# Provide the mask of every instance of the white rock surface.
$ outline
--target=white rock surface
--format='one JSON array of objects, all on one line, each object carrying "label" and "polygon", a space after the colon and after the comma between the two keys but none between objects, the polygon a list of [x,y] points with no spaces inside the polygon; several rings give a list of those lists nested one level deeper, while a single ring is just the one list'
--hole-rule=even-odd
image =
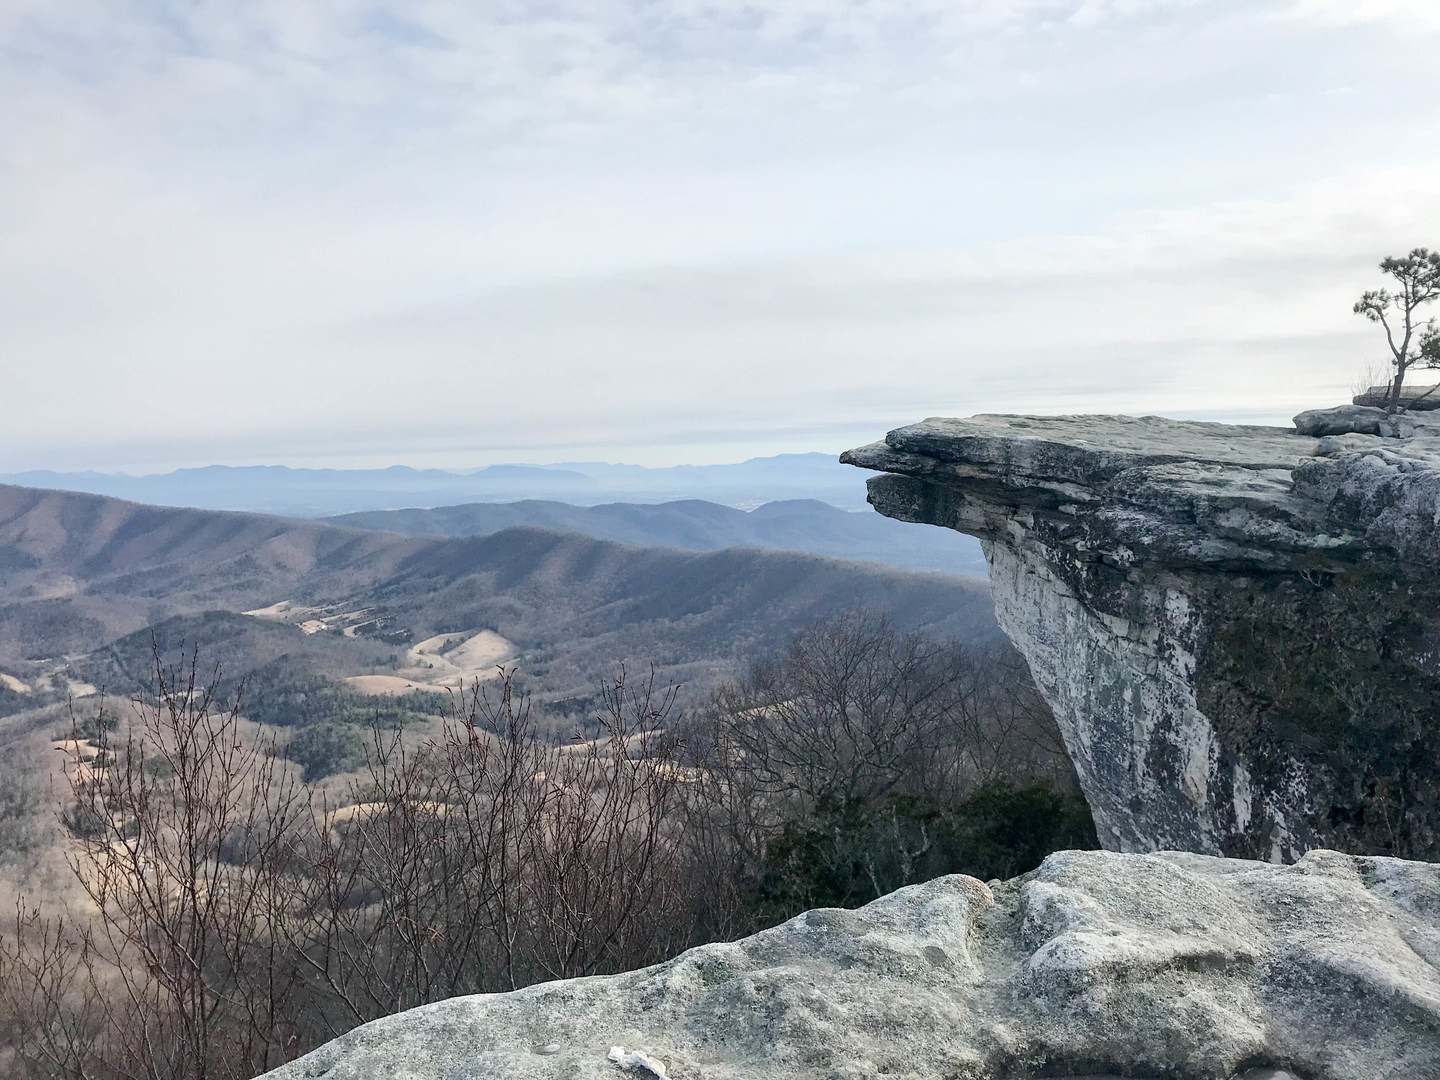
[{"label": "white rock surface", "polygon": [[1414,437],[1403,440],[1349,433],[1315,439],[1285,429],[1114,416],[978,416],[967,420],[933,419],[889,433],[885,441],[846,453],[846,462],[890,474],[870,480],[870,502],[885,515],[974,534],[985,544],[998,620],[1023,653],[1057,718],[1106,846],[1131,852],[1169,848],[1288,861],[1315,846],[1440,858],[1440,553],[1440,440],[1417,418]]},{"label": "white rock surface", "polygon": [[672,1080],[940,1080],[995,1080],[1090,1075],[1197,1080],[1285,1076],[1308,1080],[1416,1080],[1440,1076],[1440,866],[1316,851],[1291,867],[1184,854],[1058,853],[1032,875],[992,887],[958,875],[902,890],[856,911],[819,910],[738,943],[704,946],[656,967],[618,976],[552,983],[508,994],[453,999],[367,1024],[272,1074],[271,1080],[624,1080],[656,1062]]}]

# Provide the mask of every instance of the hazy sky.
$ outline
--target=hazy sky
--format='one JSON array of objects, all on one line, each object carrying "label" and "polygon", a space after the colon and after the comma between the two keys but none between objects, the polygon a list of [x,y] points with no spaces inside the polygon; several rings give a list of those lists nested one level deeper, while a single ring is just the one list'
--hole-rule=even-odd
[{"label": "hazy sky", "polygon": [[838,450],[920,417],[991,411],[1118,411],[1273,418],[1346,398],[1364,363],[1383,355],[1372,328],[1348,310],[1381,255],[1440,241],[1440,3],[1435,0],[638,0],[0,0],[0,472],[36,467],[141,470],[200,463],[477,465],[508,460],[721,461],[798,449]]}]

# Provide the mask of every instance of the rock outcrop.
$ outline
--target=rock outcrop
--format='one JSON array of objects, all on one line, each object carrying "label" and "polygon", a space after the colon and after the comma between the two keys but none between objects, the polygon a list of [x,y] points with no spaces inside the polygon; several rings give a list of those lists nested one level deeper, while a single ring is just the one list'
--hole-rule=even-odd
[{"label": "rock outcrop", "polygon": [[[1440,386],[1432,385],[1409,385],[1402,388],[1400,404],[1404,409],[1421,411],[1440,410]],[[1390,388],[1388,384],[1371,387],[1351,399],[1356,406],[1385,407],[1389,402]]]},{"label": "rock outcrop", "polygon": [[1305,436],[1318,436],[1352,434],[1383,435],[1391,434],[1386,430],[1393,422],[1389,414],[1382,408],[1354,404],[1303,412],[1294,418],[1296,433]]},{"label": "rock outcrop", "polygon": [[1409,1080],[1440,1075],[1440,866],[1316,851],[1291,867],[1182,854],[1058,853],[1027,877],[989,885],[959,875],[909,887],[855,911],[819,909],[743,941],[699,947],[670,962],[628,974],[545,984],[508,994],[457,998],[373,1022],[268,1075],[274,1080],[639,1080],[863,1080],[999,1080],[1100,1074],[1173,1080],[1291,1077],[1301,1080]]},{"label": "rock outcrop", "polygon": [[1303,412],[1294,418],[1296,435],[1317,436],[1356,434],[1377,435],[1392,439],[1407,439],[1440,436],[1440,413],[1408,410],[1391,414],[1381,408],[1358,405],[1349,405]]},{"label": "rock outcrop", "polygon": [[993,594],[1000,623],[1022,651],[1057,717],[1107,848],[1130,851],[1173,849],[1289,862],[1315,846],[1440,860],[1440,438],[1387,439],[1358,433],[1309,438],[1285,429],[1171,421],[1159,418],[979,416],[968,420],[935,419],[891,432],[884,442],[846,453],[844,461],[888,474],[870,480],[870,502],[889,517],[952,528],[981,537],[990,563]]}]

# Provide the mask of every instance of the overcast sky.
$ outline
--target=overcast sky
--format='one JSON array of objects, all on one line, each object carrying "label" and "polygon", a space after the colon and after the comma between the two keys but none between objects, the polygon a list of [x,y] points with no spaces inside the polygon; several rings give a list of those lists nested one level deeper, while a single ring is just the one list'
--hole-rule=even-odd
[{"label": "overcast sky", "polygon": [[498,461],[715,462],[801,449],[837,451],[924,416],[996,411],[1117,411],[1272,419],[1345,398],[1380,342],[1349,308],[1382,255],[1440,241],[1440,3],[1435,0],[752,0],[0,0],[0,472],[39,467],[147,470],[206,463],[475,466]]}]

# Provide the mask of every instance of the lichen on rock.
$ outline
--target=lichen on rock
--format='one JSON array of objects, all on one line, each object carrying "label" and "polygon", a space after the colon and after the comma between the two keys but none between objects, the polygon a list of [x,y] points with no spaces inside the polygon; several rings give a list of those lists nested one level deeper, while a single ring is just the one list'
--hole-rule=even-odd
[{"label": "lichen on rock", "polygon": [[658,1068],[671,1080],[1007,1080],[1080,1075],[1197,1080],[1287,1076],[1307,1080],[1402,1080],[1440,1075],[1440,866],[1316,851],[1291,867],[1186,854],[1057,853],[1032,874],[992,887],[959,875],[908,887],[856,911],[816,910],[742,941],[702,946],[664,964],[627,974],[556,982],[505,994],[457,998],[366,1024],[270,1075],[271,1080],[619,1080]]}]

